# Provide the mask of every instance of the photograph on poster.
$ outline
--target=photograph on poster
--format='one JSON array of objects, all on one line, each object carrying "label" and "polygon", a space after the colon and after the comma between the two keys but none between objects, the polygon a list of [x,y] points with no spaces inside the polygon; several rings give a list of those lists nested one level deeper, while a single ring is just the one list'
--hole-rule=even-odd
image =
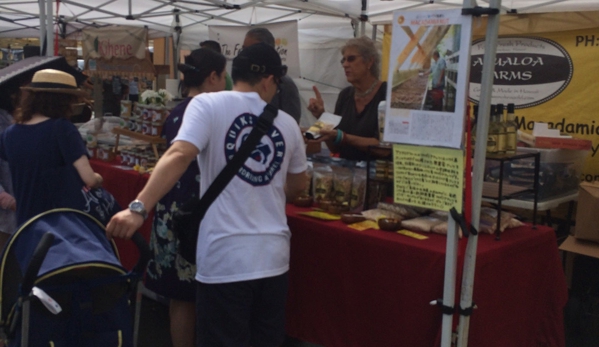
[{"label": "photograph on poster", "polygon": [[[449,25],[421,26],[414,32],[410,26],[404,25],[400,27],[409,40],[416,43],[415,48],[410,45],[406,46],[396,61],[392,83],[391,102],[391,108],[453,112],[455,108],[455,92],[448,89],[456,88],[445,80],[449,73],[454,80],[459,72],[448,70],[448,59],[452,64],[460,55],[454,56],[453,52],[459,49],[461,25]],[[418,42],[420,38],[424,39],[422,43]]]},{"label": "photograph on poster", "polygon": [[455,10],[412,12],[397,11],[394,15],[389,64],[387,103],[384,138],[386,142],[439,146],[457,148],[461,146],[466,98],[469,50],[471,34],[471,18]]}]

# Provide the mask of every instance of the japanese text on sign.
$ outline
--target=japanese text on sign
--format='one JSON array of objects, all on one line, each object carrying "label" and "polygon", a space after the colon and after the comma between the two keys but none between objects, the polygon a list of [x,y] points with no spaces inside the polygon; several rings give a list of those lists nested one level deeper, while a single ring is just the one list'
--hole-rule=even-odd
[{"label": "japanese text on sign", "polygon": [[419,146],[401,145],[395,144],[393,148],[394,172],[394,194],[396,203],[405,204],[439,210],[447,211],[454,206],[460,213],[462,209],[463,169],[463,150]]}]

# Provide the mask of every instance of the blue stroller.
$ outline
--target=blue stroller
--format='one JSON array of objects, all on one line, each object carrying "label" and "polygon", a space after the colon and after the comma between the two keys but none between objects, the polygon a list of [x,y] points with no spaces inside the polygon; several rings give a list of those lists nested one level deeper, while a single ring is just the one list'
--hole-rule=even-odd
[{"label": "blue stroller", "polygon": [[134,269],[129,273],[121,266],[116,246],[106,238],[104,226],[88,214],[74,209],[56,209],[41,214],[24,223],[9,240],[2,255],[0,269],[0,326],[3,330],[10,346],[135,346],[139,316],[139,293],[135,313],[130,304],[149,259],[149,248],[141,235],[136,233],[132,240],[140,250],[140,257]]}]

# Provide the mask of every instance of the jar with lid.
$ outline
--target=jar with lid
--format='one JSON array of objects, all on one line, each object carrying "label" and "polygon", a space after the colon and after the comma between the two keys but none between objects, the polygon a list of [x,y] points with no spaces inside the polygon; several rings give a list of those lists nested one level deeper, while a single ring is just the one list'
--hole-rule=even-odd
[{"label": "jar with lid", "polygon": [[150,121],[143,121],[142,124],[142,128],[141,133],[145,135],[151,135],[152,131],[152,126]]},{"label": "jar with lid", "polygon": [[163,124],[160,122],[153,122],[151,128],[151,135],[154,136],[161,136],[162,132]]}]

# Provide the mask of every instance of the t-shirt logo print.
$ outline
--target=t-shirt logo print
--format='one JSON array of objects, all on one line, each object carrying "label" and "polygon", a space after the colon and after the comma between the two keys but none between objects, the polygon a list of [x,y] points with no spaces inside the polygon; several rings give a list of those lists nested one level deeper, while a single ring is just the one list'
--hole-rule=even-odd
[{"label": "t-shirt logo print", "polygon": [[[252,152],[249,158],[240,169],[236,176],[254,186],[261,186],[269,184],[273,178],[280,169],[284,158],[285,150],[285,141],[277,127],[273,126],[267,134],[262,137],[261,141]],[[244,113],[236,118],[231,125],[225,138],[225,153],[227,162],[231,160],[239,148],[249,135],[254,125],[257,121],[258,117],[252,114]]]}]

